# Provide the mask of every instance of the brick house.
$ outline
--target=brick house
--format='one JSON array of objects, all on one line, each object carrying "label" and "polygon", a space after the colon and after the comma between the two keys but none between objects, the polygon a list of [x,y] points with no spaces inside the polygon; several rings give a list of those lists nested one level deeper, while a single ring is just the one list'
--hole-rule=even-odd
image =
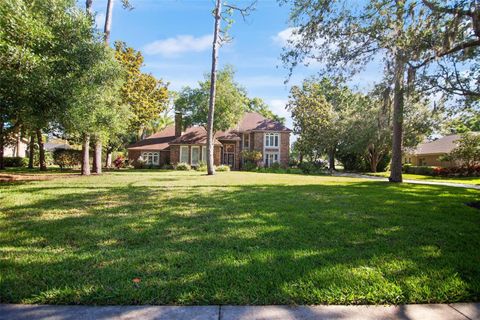
[{"label": "brick house", "polygon": [[[262,154],[264,166],[270,166],[274,163],[278,163],[283,166],[288,166],[290,146],[290,136],[291,130],[278,122],[264,117],[258,113],[252,112],[245,114],[235,127],[225,132],[216,132],[214,139],[214,165],[227,164],[234,170],[242,169],[243,160],[241,154],[242,150],[258,151]],[[206,143],[207,139],[206,130],[200,126],[189,127],[182,131],[182,115],[178,113],[175,116],[175,125],[169,126],[163,130],[148,137],[128,147],[128,156],[130,163],[140,158],[150,165],[159,166],[167,164],[175,164],[185,162],[195,166],[202,162],[206,162]]]}]

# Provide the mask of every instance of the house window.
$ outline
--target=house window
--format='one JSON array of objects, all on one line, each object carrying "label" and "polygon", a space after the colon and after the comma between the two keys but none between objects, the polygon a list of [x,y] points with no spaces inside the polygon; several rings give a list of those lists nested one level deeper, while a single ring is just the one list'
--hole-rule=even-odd
[{"label": "house window", "polygon": [[279,161],[279,154],[276,152],[266,152],[265,155],[265,160],[264,158],[265,165],[266,167],[270,167],[273,163],[278,163]]},{"label": "house window", "polygon": [[207,162],[207,149],[204,145],[202,148],[202,162],[205,163]]},{"label": "house window", "polygon": [[142,154],[142,158],[148,166],[149,165],[159,165],[159,153],[157,152],[143,152]]},{"label": "house window", "polygon": [[250,135],[248,134],[244,134],[243,137],[243,148],[245,149],[249,149],[249,147]]},{"label": "house window", "polygon": [[200,160],[200,147],[196,146],[192,146],[191,149],[191,165],[198,165]]},{"label": "house window", "polygon": [[189,153],[189,147],[187,146],[180,146],[180,162],[185,163],[189,163],[189,156],[188,151]]},{"label": "house window", "polygon": [[278,148],[279,146],[279,134],[277,133],[266,133],[265,136],[265,147],[273,147]]}]

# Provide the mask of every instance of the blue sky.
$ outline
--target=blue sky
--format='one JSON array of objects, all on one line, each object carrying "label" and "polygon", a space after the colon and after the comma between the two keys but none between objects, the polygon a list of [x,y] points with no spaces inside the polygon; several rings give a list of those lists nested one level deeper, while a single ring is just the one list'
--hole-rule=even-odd
[{"label": "blue sky", "polygon": [[[170,82],[170,89],[178,90],[185,86],[194,86],[211,67],[211,39],[213,27],[213,18],[211,13],[214,6],[213,0],[130,0],[134,7],[131,11],[123,9],[120,0],[116,0],[114,6],[111,39],[124,41],[130,46],[143,52],[145,59],[144,71]],[[291,119],[285,107],[291,85],[298,84],[305,78],[316,73],[315,65],[296,69],[288,85],[284,83],[288,73],[280,61],[281,51],[289,34],[288,15],[290,9],[286,6],[279,6],[276,0],[258,0],[256,9],[244,22],[239,16],[229,32],[234,41],[220,48],[219,65],[232,64],[236,71],[236,81],[246,88],[250,97],[259,97],[265,100],[274,112],[287,118],[287,125],[291,127]],[[366,91],[381,76],[377,66],[370,66],[367,70],[350,81],[351,85]],[[94,9],[97,13],[96,20],[98,25],[103,28],[107,0],[94,0]],[[246,6],[250,1],[232,0],[237,6]],[[79,5],[84,5],[84,0],[79,1]]]}]

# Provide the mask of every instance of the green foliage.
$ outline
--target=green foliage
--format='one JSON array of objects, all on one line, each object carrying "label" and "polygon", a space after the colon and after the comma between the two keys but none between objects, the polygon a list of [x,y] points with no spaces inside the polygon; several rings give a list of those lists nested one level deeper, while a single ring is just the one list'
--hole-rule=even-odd
[{"label": "green foliage", "polygon": [[220,166],[216,166],[215,169],[216,171],[221,172],[226,172],[230,171],[230,166],[226,165],[218,165]]},{"label": "green foliage", "polygon": [[4,159],[4,163],[5,167],[26,167],[28,164],[28,158],[20,157],[5,157]]},{"label": "green foliage", "polygon": [[247,107],[247,111],[252,112],[256,112],[268,119],[274,120],[280,123],[285,124],[286,119],[275,114],[270,110],[270,108],[261,98],[255,97],[256,98],[248,99]]},{"label": "green foliage", "polygon": [[326,163],[321,161],[311,162],[313,161],[304,161],[306,162],[299,163],[298,166],[302,173],[307,174],[317,174],[324,173],[326,169]]},{"label": "green foliage", "polygon": [[175,170],[182,171],[189,171],[191,170],[191,166],[187,163],[182,162],[175,165]]},{"label": "green foliage", "polygon": [[241,153],[242,158],[246,161],[248,161],[254,163],[258,162],[258,161],[262,160],[262,153],[259,151],[253,150],[251,151],[247,150],[243,150]]},{"label": "green foliage", "polygon": [[135,160],[130,164],[136,169],[142,169],[147,168],[147,166],[146,161],[140,158]]},{"label": "green foliage", "polygon": [[203,162],[199,162],[199,163],[196,167],[195,169],[196,171],[205,172],[207,171],[207,164]]},{"label": "green foliage", "polygon": [[53,162],[53,163],[57,165],[62,169],[66,167],[70,168],[80,166],[82,159],[82,153],[80,150],[68,149],[56,149],[52,152]]},{"label": "green foliage", "polygon": [[[375,171],[385,169],[386,161],[390,154],[393,117],[390,90],[383,85],[379,85],[367,95],[356,93],[341,84],[337,84],[330,79],[324,78],[319,80],[313,79],[305,80],[302,87],[293,87],[288,106],[291,111],[294,122],[294,130],[301,137],[294,143],[293,152],[298,157],[306,157],[310,160],[315,161],[323,155],[334,152],[337,159],[339,159],[347,170],[356,171]],[[404,147],[414,147],[432,132],[438,119],[423,99],[411,97],[410,102],[405,108],[404,120],[405,122],[404,141]]]},{"label": "green foliage", "polygon": [[121,89],[121,97],[122,103],[128,106],[132,114],[130,121],[130,126],[132,130],[136,132],[148,126],[153,121],[158,118],[161,113],[166,109],[168,101],[168,92],[167,85],[161,80],[157,80],[153,75],[141,72],[141,68],[144,60],[141,52],[137,51],[132,48],[127,46],[124,42],[117,41],[115,44],[115,56],[126,71],[126,79]]},{"label": "green foliage", "polygon": [[443,130],[446,134],[459,133],[464,133],[473,131],[474,132],[480,132],[480,111],[473,110],[471,111],[462,113],[455,117],[446,121],[443,126]]},{"label": "green foliage", "polygon": [[242,169],[245,171],[255,171],[258,167],[259,166],[255,163],[251,162],[246,162],[242,165]]},{"label": "green foliage", "polygon": [[411,174],[423,175],[427,175],[431,176],[435,175],[435,169],[439,167],[431,166],[420,166],[404,165],[403,168],[404,173]]},{"label": "green foliage", "polygon": [[[234,72],[232,66],[227,66],[217,72],[217,84],[213,132],[224,131],[234,126],[241,119],[246,109],[247,101],[245,89],[235,82],[234,77]],[[176,111],[182,112],[184,117],[184,123],[185,127],[192,125],[200,125],[206,127],[208,111],[210,86],[210,79],[209,75],[205,75],[205,80],[198,83],[200,87],[194,89],[187,87],[180,92],[175,104]]]},{"label": "green foliage", "polygon": [[464,133],[461,137],[457,142],[457,147],[453,149],[449,155],[451,160],[460,162],[460,165],[466,168],[470,171],[476,166],[480,164],[480,133]]}]

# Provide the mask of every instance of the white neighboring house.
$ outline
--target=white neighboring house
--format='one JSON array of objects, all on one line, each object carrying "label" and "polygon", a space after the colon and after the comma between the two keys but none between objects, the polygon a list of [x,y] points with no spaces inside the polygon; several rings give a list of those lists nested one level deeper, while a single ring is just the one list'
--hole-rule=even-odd
[{"label": "white neighboring house", "polygon": [[27,153],[29,141],[28,140],[24,138],[19,138],[21,139],[16,139],[16,140],[13,144],[9,144],[5,146],[4,147],[4,156],[7,157],[27,157],[28,155]]}]

